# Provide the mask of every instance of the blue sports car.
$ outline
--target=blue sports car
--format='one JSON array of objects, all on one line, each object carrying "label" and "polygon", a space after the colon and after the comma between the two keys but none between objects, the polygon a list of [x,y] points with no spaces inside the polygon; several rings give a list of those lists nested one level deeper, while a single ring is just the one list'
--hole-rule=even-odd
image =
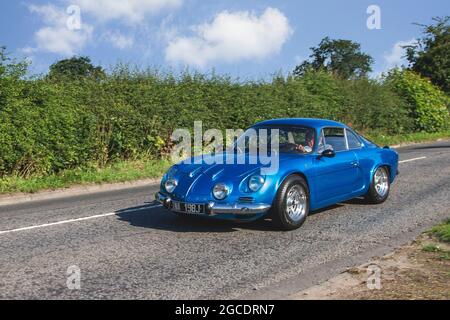
[{"label": "blue sports car", "polygon": [[[292,230],[302,226],[309,212],[357,197],[364,197],[368,203],[380,204],[388,198],[390,187],[398,173],[398,153],[387,147],[381,148],[342,123],[319,119],[276,119],[258,123],[251,127],[237,140],[232,148],[220,154],[203,155],[175,165],[163,176],[156,200],[169,210],[179,215],[198,215],[212,218],[245,221],[251,221],[268,216],[283,230]],[[256,149],[252,148],[252,139],[248,139],[248,132],[262,132],[261,128],[277,133],[277,149],[267,148],[267,154],[278,162],[275,170],[264,170],[270,165],[257,159],[261,153],[259,149],[263,140],[268,144],[270,139],[262,140]]]}]

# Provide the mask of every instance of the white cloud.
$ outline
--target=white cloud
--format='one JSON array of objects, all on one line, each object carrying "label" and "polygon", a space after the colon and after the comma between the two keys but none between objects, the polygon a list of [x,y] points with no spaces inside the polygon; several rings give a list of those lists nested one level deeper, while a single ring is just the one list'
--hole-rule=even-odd
[{"label": "white cloud", "polygon": [[395,67],[399,67],[408,63],[407,62],[405,55],[406,55],[406,49],[403,48],[403,46],[407,46],[416,43],[417,40],[413,38],[413,39],[406,41],[400,41],[396,42],[391,50],[391,51],[384,54],[384,59],[386,67],[386,69],[390,69]]},{"label": "white cloud", "polygon": [[68,16],[66,12],[52,5],[44,5],[40,6],[34,5],[30,5],[28,10],[39,15],[44,19],[45,26],[41,28],[34,34],[34,38],[37,47],[31,49],[34,51],[43,51],[55,53],[67,56],[73,55],[79,52],[90,38],[92,34],[93,29],[90,25],[83,23],[80,29],[72,30],[68,28],[67,23]]},{"label": "white cloud", "polygon": [[38,49],[28,46],[27,47],[21,48],[20,47],[19,52],[24,53],[22,54],[30,55],[34,54],[37,50]]},{"label": "white cloud", "polygon": [[104,33],[104,38],[109,42],[115,47],[122,50],[129,49],[134,46],[134,36],[130,35],[125,35],[119,32],[109,32],[111,31]]},{"label": "white cloud", "polygon": [[155,33],[156,38],[163,43],[166,43],[170,41],[175,38],[178,34],[178,28],[174,25],[173,21],[174,19],[173,15],[167,15],[162,21],[158,29]]},{"label": "white cloud", "polygon": [[155,14],[163,10],[177,8],[182,5],[183,0],[94,0],[72,0],[70,1],[80,6],[82,14],[86,12],[90,14],[97,19],[101,21],[105,21],[117,19],[121,20],[128,24],[134,24],[142,22],[147,14]]},{"label": "white cloud", "polygon": [[292,33],[287,17],[278,9],[267,8],[263,14],[259,17],[254,14],[247,11],[243,12],[232,12],[224,11],[218,14],[211,23],[206,23],[193,27],[196,35],[192,37],[176,37],[169,42],[165,52],[166,60],[175,63],[180,63],[202,67],[217,61],[234,62],[241,60],[256,59],[262,59],[279,52],[284,44]]}]

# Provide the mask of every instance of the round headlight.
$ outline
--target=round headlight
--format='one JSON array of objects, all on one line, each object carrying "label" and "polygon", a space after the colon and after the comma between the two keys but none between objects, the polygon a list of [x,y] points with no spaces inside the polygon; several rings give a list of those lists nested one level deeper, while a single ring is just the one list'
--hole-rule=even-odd
[{"label": "round headlight", "polygon": [[227,197],[229,190],[227,186],[221,183],[219,183],[215,185],[213,189],[213,195],[216,199],[221,200],[225,199]]},{"label": "round headlight", "polygon": [[168,193],[172,193],[176,187],[178,183],[178,181],[174,179],[169,179],[165,182],[164,186],[166,190]]},{"label": "round headlight", "polygon": [[260,175],[254,175],[252,176],[251,176],[248,182],[248,186],[251,191],[255,192],[259,190],[263,185],[265,181],[264,177]]}]

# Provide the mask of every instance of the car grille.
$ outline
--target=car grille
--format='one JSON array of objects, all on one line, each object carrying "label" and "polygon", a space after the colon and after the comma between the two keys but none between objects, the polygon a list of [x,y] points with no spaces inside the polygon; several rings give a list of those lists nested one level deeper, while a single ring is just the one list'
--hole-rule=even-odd
[{"label": "car grille", "polygon": [[252,197],[240,197],[239,200],[239,202],[244,203],[250,203],[254,202],[254,198]]}]

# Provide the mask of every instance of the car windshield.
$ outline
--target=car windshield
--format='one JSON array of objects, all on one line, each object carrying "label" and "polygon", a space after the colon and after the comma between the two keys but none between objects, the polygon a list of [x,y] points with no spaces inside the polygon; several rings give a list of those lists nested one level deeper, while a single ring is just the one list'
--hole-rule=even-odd
[{"label": "car windshield", "polygon": [[[307,154],[313,152],[315,141],[315,131],[311,128],[300,126],[259,126],[257,127],[253,127],[244,132],[236,141],[234,145],[234,150],[238,152],[253,153],[257,153],[259,149],[264,148],[269,151],[277,151],[281,153],[288,153]],[[278,136],[279,146],[276,145],[276,136]]]}]

